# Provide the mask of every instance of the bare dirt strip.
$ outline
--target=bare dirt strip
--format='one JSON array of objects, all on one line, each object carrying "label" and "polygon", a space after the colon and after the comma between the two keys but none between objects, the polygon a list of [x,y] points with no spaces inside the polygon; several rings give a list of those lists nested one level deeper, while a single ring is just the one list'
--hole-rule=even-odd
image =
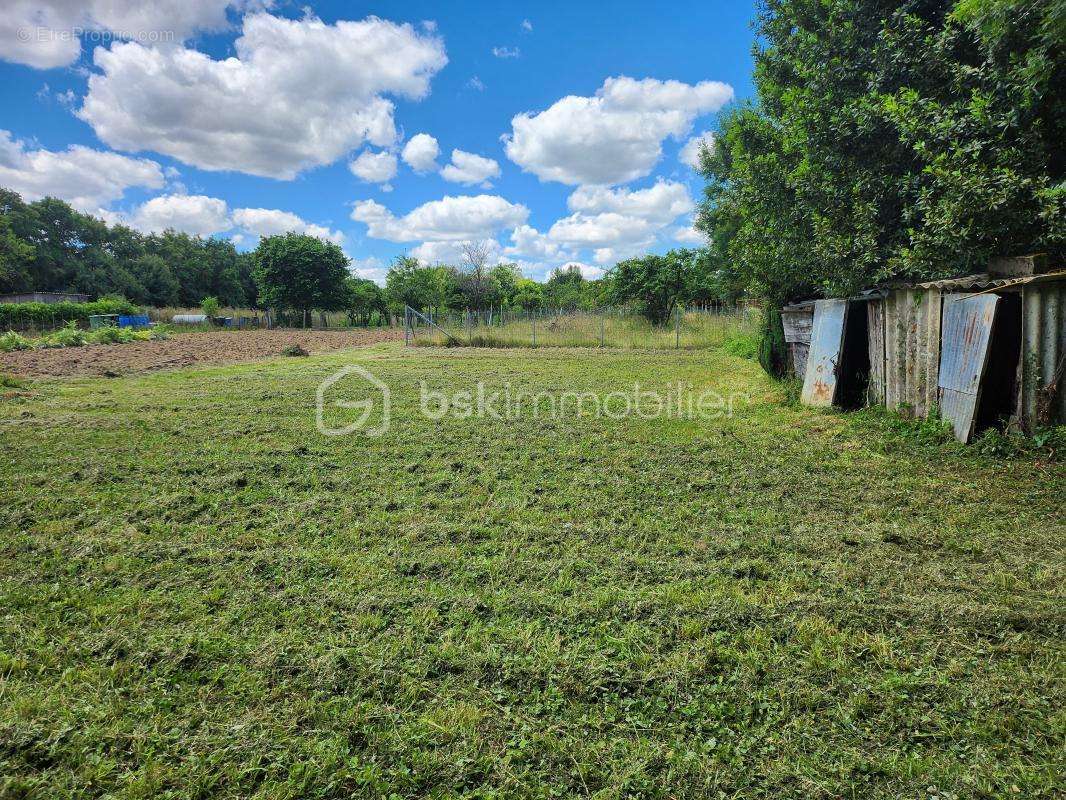
[{"label": "bare dirt strip", "polygon": [[37,349],[0,354],[0,372],[25,377],[119,375],[204,364],[226,364],[278,356],[290,345],[298,345],[310,353],[343,349],[402,339],[403,331],[392,327],[354,330],[243,330],[177,334],[166,340],[52,349]]}]

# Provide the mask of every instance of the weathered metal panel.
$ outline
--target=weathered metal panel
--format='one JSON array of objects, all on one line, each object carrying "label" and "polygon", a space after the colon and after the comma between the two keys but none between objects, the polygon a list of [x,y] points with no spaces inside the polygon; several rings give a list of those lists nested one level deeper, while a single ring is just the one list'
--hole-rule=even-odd
[{"label": "weathered metal panel", "polygon": [[801,378],[805,376],[807,363],[810,349],[810,345],[797,342],[786,345],[788,352],[793,375]]},{"label": "weathered metal panel", "polygon": [[1023,293],[1023,318],[1020,408],[1022,423],[1027,429],[1054,424],[1066,424],[1066,280],[1046,283],[1033,283],[1026,286]]},{"label": "weathered metal panel", "polygon": [[870,371],[868,393],[868,400],[870,404],[883,404],[885,397],[885,357],[884,326],[884,302],[880,299],[872,299],[866,302],[866,309],[868,325]]},{"label": "weathered metal panel", "polygon": [[939,399],[942,418],[952,423],[956,438],[963,443],[968,442],[973,431],[975,415],[988,356],[988,348],[996,311],[1000,298],[994,294],[973,295],[949,294],[943,297],[941,355],[939,367]]},{"label": "weathered metal panel", "polygon": [[814,312],[814,302],[783,307],[781,314],[785,340],[790,356],[793,372],[797,376],[805,376],[806,367],[810,346]]},{"label": "weathered metal panel", "polygon": [[885,331],[885,402],[888,407],[909,410],[916,416],[927,417],[938,401],[938,383],[941,295],[936,289],[925,290],[907,287],[893,290],[887,294],[884,303]]},{"label": "weathered metal panel", "polygon": [[848,301],[843,299],[818,300],[815,305],[810,350],[807,362],[801,400],[806,405],[826,407],[833,405],[837,387],[837,368],[840,358]]},{"label": "weathered metal panel", "polygon": [[781,312],[785,341],[789,343],[798,342],[810,345],[815,307],[814,302],[797,306],[786,306]]}]

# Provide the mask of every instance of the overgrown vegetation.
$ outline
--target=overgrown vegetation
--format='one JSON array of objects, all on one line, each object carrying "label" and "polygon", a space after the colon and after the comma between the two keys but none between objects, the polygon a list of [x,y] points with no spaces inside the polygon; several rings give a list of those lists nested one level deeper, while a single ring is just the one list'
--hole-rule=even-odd
[{"label": "overgrown vegetation", "polygon": [[13,331],[9,331],[0,335],[0,352],[9,352],[30,349],[32,345],[31,341],[25,337]]},{"label": "overgrown vegetation", "polygon": [[762,0],[755,73],[758,102],[736,108],[722,120],[713,151],[703,153],[702,166],[709,185],[697,225],[711,238],[712,255],[733,266],[746,287],[775,304],[805,296],[839,296],[887,279],[948,277],[983,270],[992,256],[1048,251],[1058,261],[1066,250],[1066,61],[1061,50],[1066,37],[1066,3],[1061,0],[960,0],[902,4],[877,0]]},{"label": "overgrown vegetation", "polygon": [[60,326],[69,322],[75,322],[87,325],[91,315],[129,315],[138,313],[138,308],[126,299],[119,297],[106,297],[95,301],[83,303],[70,302],[48,303],[0,303],[0,327],[35,327],[44,328]]},{"label": "overgrown vegetation", "polygon": [[750,311],[734,309],[718,313],[679,310],[667,324],[660,325],[633,311],[604,309],[597,312],[566,311],[498,312],[473,315],[468,313],[437,316],[431,326],[417,319],[412,322],[412,344],[434,346],[514,347],[598,347],[628,349],[689,349],[714,347],[742,339],[750,343],[756,335],[757,315]]},{"label": "overgrown vegetation", "polygon": [[64,326],[35,339],[25,337],[10,331],[0,336],[0,352],[8,352],[36,348],[55,348],[78,347],[90,344],[121,344],[136,341],[160,340],[168,338],[169,332],[166,327],[158,326],[136,330],[131,327],[107,326],[93,330],[84,330],[77,327],[75,323],[71,322]]},{"label": "overgrown vegetation", "polygon": [[[1062,467],[1027,455],[1008,462],[932,437],[881,435],[896,423],[871,411],[844,415],[781,406],[782,390],[754,364],[718,350],[644,353],[435,349],[388,347],[302,359],[97,380],[39,381],[0,406],[0,797],[444,797],[901,798],[1055,798],[1062,778],[1064,717]],[[420,413],[419,382],[435,392],[469,391],[480,381],[491,391],[563,389],[604,393],[633,387],[663,392],[679,382],[751,399],[720,419],[426,418]],[[392,428],[381,438],[317,436],[312,403],[319,381],[351,362],[369,369],[392,388]],[[337,398],[362,400],[365,383],[337,386]]]}]

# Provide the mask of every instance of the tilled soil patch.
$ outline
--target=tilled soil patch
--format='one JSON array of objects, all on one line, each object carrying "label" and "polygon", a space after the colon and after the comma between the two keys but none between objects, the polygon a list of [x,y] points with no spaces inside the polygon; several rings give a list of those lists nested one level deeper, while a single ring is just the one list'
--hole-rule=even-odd
[{"label": "tilled soil patch", "polygon": [[176,334],[167,340],[108,345],[92,345],[70,348],[26,350],[0,354],[0,372],[29,377],[52,376],[118,375],[184,367],[199,364],[225,364],[279,356],[286,347],[297,345],[311,353],[342,349],[402,339],[402,330],[386,328],[325,331],[303,330],[250,330]]}]

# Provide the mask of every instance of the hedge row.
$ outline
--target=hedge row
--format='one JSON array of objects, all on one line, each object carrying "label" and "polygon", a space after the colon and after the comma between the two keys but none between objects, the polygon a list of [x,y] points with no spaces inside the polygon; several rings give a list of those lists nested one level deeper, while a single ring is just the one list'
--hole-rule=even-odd
[{"label": "hedge row", "polygon": [[15,325],[23,326],[32,325],[40,327],[49,327],[58,326],[71,321],[88,324],[89,315],[106,314],[136,314],[139,308],[127,300],[107,298],[87,303],[63,302],[51,304],[38,302],[24,303],[0,303],[0,331]]}]

